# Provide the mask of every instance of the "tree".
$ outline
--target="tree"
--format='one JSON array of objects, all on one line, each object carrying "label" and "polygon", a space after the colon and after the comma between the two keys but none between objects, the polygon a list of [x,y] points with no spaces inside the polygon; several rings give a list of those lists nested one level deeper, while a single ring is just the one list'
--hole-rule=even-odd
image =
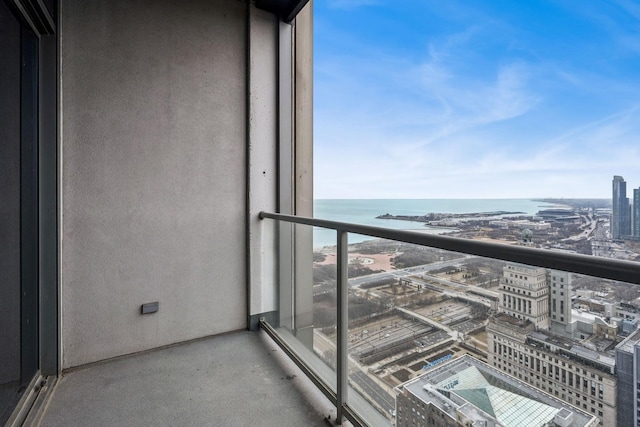
[{"label": "tree", "polygon": [[323,253],[317,252],[313,252],[313,262],[316,263],[317,263],[325,261],[326,257]]},{"label": "tree", "polygon": [[625,302],[631,302],[638,298],[638,287],[635,285],[620,285],[615,288],[615,294],[618,301]]}]

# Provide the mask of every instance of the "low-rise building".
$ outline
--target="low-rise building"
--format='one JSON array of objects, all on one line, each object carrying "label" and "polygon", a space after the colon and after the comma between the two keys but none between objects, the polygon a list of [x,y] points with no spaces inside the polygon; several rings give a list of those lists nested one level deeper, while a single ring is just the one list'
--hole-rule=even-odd
[{"label": "low-rise building", "polygon": [[396,423],[397,427],[434,426],[536,427],[541,426],[590,427],[598,424],[597,418],[593,415],[567,404],[556,398],[484,363],[467,355],[435,367],[424,374],[397,387],[396,410]]},{"label": "low-rise building", "polygon": [[[531,322],[524,321],[520,324],[515,323],[511,317],[505,314],[500,314],[493,317],[487,327],[488,337],[488,363],[496,368],[516,377],[521,380],[553,395],[567,403],[577,406],[598,417],[601,424],[616,417],[617,398],[615,368],[615,358],[600,351],[594,345],[591,349],[581,345],[574,340],[553,334],[549,331],[535,330]],[[607,422],[606,426],[615,426],[613,422]]]},{"label": "low-rise building", "polygon": [[[571,309],[572,287],[569,273],[511,264],[504,267],[504,274],[500,289],[501,294],[499,312],[491,318],[487,326],[488,364],[548,393],[597,417],[601,425],[614,426],[617,414],[617,394],[615,370],[616,363],[614,349],[617,342],[617,325],[598,315]],[[535,297],[534,290],[547,289],[539,294],[547,296],[547,304],[540,298],[529,312],[529,304],[523,305],[519,300],[527,301],[530,297]],[[515,296],[517,305],[512,304]],[[541,307],[536,312],[533,307]]]},{"label": "low-rise building", "polygon": [[633,304],[625,303],[619,303],[614,306],[613,310],[614,316],[624,319],[636,320],[640,320],[640,308]]}]

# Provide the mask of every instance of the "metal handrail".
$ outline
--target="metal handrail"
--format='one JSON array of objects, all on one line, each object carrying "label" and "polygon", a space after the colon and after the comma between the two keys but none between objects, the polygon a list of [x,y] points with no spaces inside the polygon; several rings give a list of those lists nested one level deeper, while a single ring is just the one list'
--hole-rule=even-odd
[{"label": "metal handrail", "polygon": [[258,213],[261,220],[266,218],[293,223],[331,229],[341,232],[353,233],[425,246],[456,252],[557,270],[565,271],[640,285],[640,263],[632,261],[620,260],[527,247],[422,233],[413,231],[401,230],[291,215],[263,212]]},{"label": "metal handrail", "polygon": [[365,424],[352,417],[354,413],[347,396],[348,380],[348,275],[348,233],[353,233],[473,255],[557,270],[565,271],[631,283],[640,285],[640,263],[526,247],[422,233],[305,217],[265,212],[259,212],[259,219],[269,219],[336,230],[337,260],[336,292],[337,300],[336,345],[337,350],[336,371],[336,385],[335,402],[337,410],[337,419],[340,423],[345,417],[361,426]]}]

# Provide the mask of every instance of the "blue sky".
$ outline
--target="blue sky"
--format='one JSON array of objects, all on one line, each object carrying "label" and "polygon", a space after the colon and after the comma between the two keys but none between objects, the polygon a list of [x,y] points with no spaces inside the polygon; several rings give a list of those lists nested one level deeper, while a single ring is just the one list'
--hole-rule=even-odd
[{"label": "blue sky", "polygon": [[611,197],[611,176],[620,174],[627,180],[628,194],[640,185],[640,2],[622,0],[594,1],[314,0],[314,189],[316,198],[450,198]]}]

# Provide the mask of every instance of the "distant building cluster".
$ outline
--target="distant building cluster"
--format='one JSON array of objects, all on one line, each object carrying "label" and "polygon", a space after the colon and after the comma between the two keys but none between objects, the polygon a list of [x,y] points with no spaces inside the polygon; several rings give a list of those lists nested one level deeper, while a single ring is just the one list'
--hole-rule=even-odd
[{"label": "distant building cluster", "polygon": [[626,182],[622,176],[617,175],[613,177],[612,186],[612,204],[611,227],[611,234],[613,239],[620,239],[631,236],[640,238],[640,188],[633,189],[633,200],[632,205],[627,195]]},{"label": "distant building cluster", "polygon": [[[569,273],[515,264],[505,266],[500,287],[499,311],[490,320],[487,327],[488,363],[498,369],[598,418],[600,425],[613,426],[640,425],[637,411],[640,400],[640,384],[634,380],[640,372],[640,333],[636,332],[639,314],[633,305],[616,303],[603,292],[573,290]],[[633,412],[623,409],[630,404],[636,405]],[[625,362],[624,367],[617,367],[616,360]]]},{"label": "distant building cluster", "polygon": [[[487,325],[487,364],[466,356],[431,367],[427,372],[396,387],[396,426],[559,426],[570,427],[599,425],[610,427],[640,426],[640,308],[631,296],[625,304],[605,288],[594,290],[573,288],[571,273],[511,263],[503,267],[497,298]],[[612,209],[604,212],[611,215],[610,231],[612,239],[640,239],[640,188],[633,189],[633,202],[628,198],[625,179],[615,175],[612,184]],[[553,223],[580,224],[582,219],[576,210],[556,207],[538,212],[534,220],[499,218],[489,221],[490,226],[504,229],[547,230]]]},{"label": "distant building cluster", "polygon": [[528,229],[538,231],[551,229],[551,224],[544,222],[537,222],[525,220],[509,220],[502,219],[498,220],[494,220],[489,222],[489,226],[505,229],[511,228]]},{"label": "distant building cluster", "polygon": [[604,288],[599,290],[573,289],[571,273],[510,263],[503,268],[496,313],[490,317],[487,327],[487,364],[466,356],[439,364],[423,374],[396,387],[396,426],[561,426],[570,427],[603,425],[609,427],[640,426],[640,309],[634,304],[617,302],[611,292]]}]

